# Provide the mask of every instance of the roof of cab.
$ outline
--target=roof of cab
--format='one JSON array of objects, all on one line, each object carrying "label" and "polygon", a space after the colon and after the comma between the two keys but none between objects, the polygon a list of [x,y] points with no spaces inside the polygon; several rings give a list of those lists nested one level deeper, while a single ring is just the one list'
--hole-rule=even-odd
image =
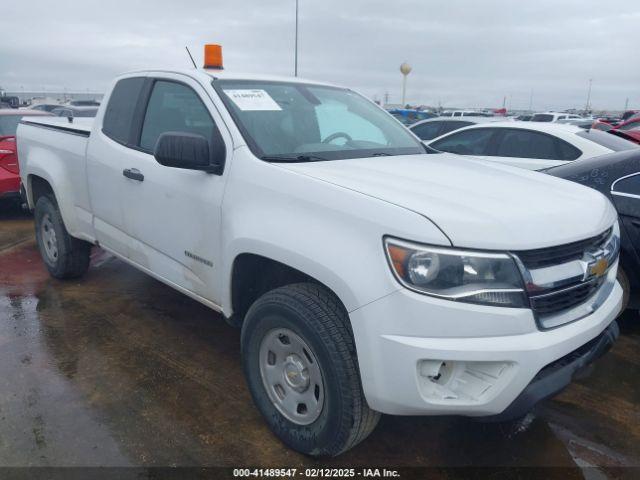
[{"label": "roof of cab", "polygon": [[211,79],[216,80],[237,80],[260,81],[284,82],[291,83],[308,84],[341,88],[345,87],[327,82],[296,77],[271,75],[258,74],[235,72],[227,70],[203,69],[156,69],[150,70],[127,72],[119,76],[146,75],[150,75],[158,73],[170,73],[186,75],[200,80],[204,82]]},{"label": "roof of cab", "polygon": [[575,133],[583,131],[585,130],[575,125],[562,123],[540,122],[524,122],[510,120],[512,121],[491,122],[490,124],[484,123],[471,125],[455,131],[467,130],[486,127],[511,128],[531,130],[549,133],[559,132],[570,133]]}]

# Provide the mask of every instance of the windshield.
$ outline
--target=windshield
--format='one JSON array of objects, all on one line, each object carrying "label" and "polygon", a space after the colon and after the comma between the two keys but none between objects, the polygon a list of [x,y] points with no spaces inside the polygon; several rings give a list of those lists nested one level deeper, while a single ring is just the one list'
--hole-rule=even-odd
[{"label": "windshield", "polygon": [[425,154],[425,151],[420,142],[391,116],[366,99],[350,90],[307,84],[261,81],[216,80],[212,83],[230,111],[253,153],[260,158],[270,161],[288,161],[333,160],[385,155]]},{"label": "windshield", "polygon": [[0,115],[0,136],[15,136],[16,134],[17,127],[20,121],[21,117],[20,115]]}]

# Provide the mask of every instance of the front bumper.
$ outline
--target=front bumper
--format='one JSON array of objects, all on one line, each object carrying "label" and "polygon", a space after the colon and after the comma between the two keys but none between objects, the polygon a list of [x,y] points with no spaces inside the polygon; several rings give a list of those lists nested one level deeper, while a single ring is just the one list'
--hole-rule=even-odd
[{"label": "front bumper", "polygon": [[615,319],[601,334],[578,349],[551,363],[540,370],[533,380],[517,398],[501,413],[497,415],[483,418],[483,420],[500,422],[512,420],[523,416],[536,404],[541,401],[557,394],[570,384],[574,377],[582,371],[590,364],[606,353],[612,346],[619,335],[619,327]]},{"label": "front bumper", "polygon": [[[543,368],[577,350],[600,335],[611,325],[621,308],[622,290],[616,281],[609,296],[596,311],[577,321],[552,330],[540,331],[530,310],[493,307],[452,302],[422,295],[402,289],[350,313],[354,333],[363,388],[369,407],[382,413],[400,415],[457,415],[489,417],[505,413],[505,417],[528,410],[535,402],[554,394],[566,385],[580,365],[557,376],[561,380],[547,383],[552,388],[543,388],[545,384],[531,383]],[[527,389],[530,384],[539,386]]]}]

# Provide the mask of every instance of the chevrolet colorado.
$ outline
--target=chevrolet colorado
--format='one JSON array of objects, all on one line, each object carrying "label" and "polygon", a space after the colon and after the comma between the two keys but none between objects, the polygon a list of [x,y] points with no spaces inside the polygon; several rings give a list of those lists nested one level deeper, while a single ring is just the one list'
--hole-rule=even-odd
[{"label": "chevrolet colorado", "polygon": [[574,374],[608,349],[619,333],[615,320],[621,305],[621,289],[616,280],[619,245],[617,213],[606,198],[594,190],[550,176],[447,154],[427,155],[420,140],[379,107],[350,89],[294,78],[244,76],[213,69],[135,72],[116,77],[94,119],[23,119],[17,134],[21,178],[35,216],[36,237],[43,260],[53,278],[77,278],[88,270],[90,249],[95,245],[224,315],[232,323],[241,326],[242,364],[253,400],[274,433],[290,447],[312,456],[336,455],[359,443],[374,429],[381,413],[397,415],[459,415],[505,420],[524,415],[534,404],[567,386]]}]

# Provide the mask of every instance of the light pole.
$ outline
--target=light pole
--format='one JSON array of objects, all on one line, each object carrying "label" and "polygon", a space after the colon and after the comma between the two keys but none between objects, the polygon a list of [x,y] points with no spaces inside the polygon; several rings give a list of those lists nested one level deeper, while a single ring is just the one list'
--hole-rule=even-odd
[{"label": "light pole", "polygon": [[294,76],[298,76],[298,30],[299,8],[299,0],[295,0],[295,37],[294,60]]},{"label": "light pole", "polygon": [[402,95],[402,105],[403,109],[406,104],[406,82],[408,74],[412,71],[412,67],[406,62],[403,62],[400,66],[400,72],[401,72],[403,76]]},{"label": "light pole", "polygon": [[589,83],[587,99],[585,111],[585,113],[588,113],[590,110],[590,101],[592,86],[592,84],[593,78],[589,79]]}]

